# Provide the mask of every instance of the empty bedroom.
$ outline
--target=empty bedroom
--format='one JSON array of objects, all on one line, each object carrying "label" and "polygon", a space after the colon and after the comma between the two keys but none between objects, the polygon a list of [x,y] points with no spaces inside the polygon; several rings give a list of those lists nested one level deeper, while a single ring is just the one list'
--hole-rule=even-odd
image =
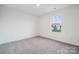
[{"label": "empty bedroom", "polygon": [[0,4],[0,54],[79,54],[79,25],[78,27],[79,23],[79,5],[77,4]]}]

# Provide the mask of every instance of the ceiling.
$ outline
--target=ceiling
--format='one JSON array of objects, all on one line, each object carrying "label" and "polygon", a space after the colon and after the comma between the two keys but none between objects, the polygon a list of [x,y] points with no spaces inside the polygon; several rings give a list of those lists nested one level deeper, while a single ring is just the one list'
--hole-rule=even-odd
[{"label": "ceiling", "polygon": [[62,8],[69,6],[69,4],[40,4],[40,6],[36,6],[36,4],[4,4],[3,6],[14,8],[22,11],[26,13],[31,14],[37,16],[39,16],[50,12],[55,11]]}]

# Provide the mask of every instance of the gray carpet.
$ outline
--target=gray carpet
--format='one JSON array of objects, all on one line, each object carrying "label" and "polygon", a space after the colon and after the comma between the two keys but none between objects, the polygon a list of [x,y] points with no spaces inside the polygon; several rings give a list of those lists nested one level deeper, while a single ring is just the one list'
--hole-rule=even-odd
[{"label": "gray carpet", "polygon": [[21,40],[19,41],[9,43],[0,45],[0,54],[78,54],[79,52],[79,47],[74,46],[62,43],[52,40],[40,37],[33,37],[35,38]]}]

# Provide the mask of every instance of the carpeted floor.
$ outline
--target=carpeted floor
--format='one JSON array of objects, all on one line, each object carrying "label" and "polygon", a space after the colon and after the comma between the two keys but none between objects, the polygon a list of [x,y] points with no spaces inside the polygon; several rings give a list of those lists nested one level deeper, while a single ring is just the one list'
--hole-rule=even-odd
[{"label": "carpeted floor", "polygon": [[78,54],[79,52],[79,47],[74,46],[62,43],[52,40],[40,37],[33,37],[35,38],[26,39],[14,42],[8,43],[9,44],[4,44],[0,45],[0,54]]}]

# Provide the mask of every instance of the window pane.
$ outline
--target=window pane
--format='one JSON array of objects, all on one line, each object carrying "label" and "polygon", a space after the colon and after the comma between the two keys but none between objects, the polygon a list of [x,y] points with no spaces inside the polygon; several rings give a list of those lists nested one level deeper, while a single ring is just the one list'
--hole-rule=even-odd
[{"label": "window pane", "polygon": [[51,26],[52,28],[52,32],[61,32],[61,17],[59,16],[53,16],[52,18],[52,22]]}]

